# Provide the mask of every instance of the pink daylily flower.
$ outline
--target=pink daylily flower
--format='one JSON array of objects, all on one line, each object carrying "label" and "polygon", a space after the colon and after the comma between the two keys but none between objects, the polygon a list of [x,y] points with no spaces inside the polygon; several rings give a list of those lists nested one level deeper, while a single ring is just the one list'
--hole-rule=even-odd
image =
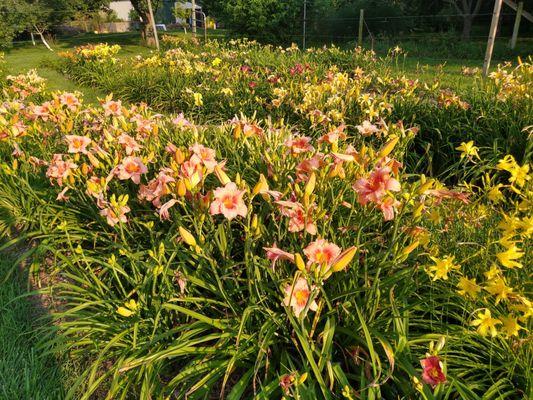
[{"label": "pink daylily flower", "polygon": [[124,158],[121,164],[117,166],[115,172],[117,176],[120,180],[124,180],[131,179],[135,184],[139,184],[140,182],[141,175],[147,173],[148,169],[147,168],[139,157],[127,156],[129,157]]},{"label": "pink daylily flower", "polygon": [[[305,278],[299,277],[293,285],[287,285],[284,290],[285,294],[284,305],[292,307],[292,309],[296,317],[300,317],[300,316],[308,304],[312,291],[316,290],[315,286],[309,286]],[[309,305],[308,309],[315,311],[319,308],[315,300],[313,300]]]},{"label": "pink daylily flower", "polygon": [[304,249],[304,253],[308,259],[308,265],[314,264],[331,266],[333,263],[341,253],[341,248],[334,244],[327,241],[323,239],[318,239],[311,243]]},{"label": "pink daylily flower", "polygon": [[239,190],[234,182],[229,182],[223,187],[215,188],[214,195],[214,199],[210,206],[210,211],[211,215],[223,214],[227,219],[231,220],[239,215],[243,217],[247,216],[248,209],[243,200],[244,190]]},{"label": "pink daylily flower", "polygon": [[118,143],[122,145],[126,152],[128,156],[142,149],[142,146],[138,144],[136,140],[132,137],[124,133],[118,137]]},{"label": "pink daylily flower", "polygon": [[87,154],[87,146],[91,144],[91,140],[88,136],[70,135],[65,135],[69,147],[68,150],[69,153],[78,153]]}]

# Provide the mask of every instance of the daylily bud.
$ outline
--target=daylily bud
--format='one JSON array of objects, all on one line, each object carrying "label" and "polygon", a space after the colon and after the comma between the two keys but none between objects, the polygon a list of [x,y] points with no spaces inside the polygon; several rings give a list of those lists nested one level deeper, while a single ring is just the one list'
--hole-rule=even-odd
[{"label": "daylily bud", "polygon": [[266,179],[263,174],[261,174],[258,181],[253,190],[253,197],[261,192],[266,191],[269,189]]},{"label": "daylily bud", "polygon": [[116,312],[120,315],[124,317],[129,317],[133,315],[133,312],[130,310],[126,308],[121,306],[120,308],[119,306]]},{"label": "daylily bud", "polygon": [[87,164],[85,163],[83,163],[81,169],[83,175],[87,175],[89,172],[89,168]]},{"label": "daylily bud", "polygon": [[399,137],[395,137],[385,144],[382,148],[378,154],[377,158],[383,158],[389,155],[392,151],[398,142],[399,141]]},{"label": "daylily bud", "polygon": [[186,185],[183,179],[181,179],[178,181],[177,188],[177,192],[178,196],[182,197],[185,196],[185,195],[187,191]]},{"label": "daylily bud", "polygon": [[307,371],[306,373],[302,374],[299,379],[298,382],[298,384],[303,384],[306,380],[308,376],[308,375]]},{"label": "daylily bud", "polygon": [[401,254],[404,256],[408,255],[419,246],[420,242],[417,240],[405,248],[403,249]]},{"label": "daylily bud", "polygon": [[185,243],[189,245],[194,247],[197,244],[195,239],[193,235],[188,231],[182,227],[179,227],[179,232],[181,237]]},{"label": "daylily bud", "polygon": [[215,174],[223,186],[231,182],[231,180],[228,176],[222,169],[219,165],[216,165],[214,169]]},{"label": "daylily bud", "polygon": [[182,150],[178,148],[174,154],[174,158],[177,163],[181,165],[185,160],[185,156]]},{"label": "daylily bud", "polygon": [[316,184],[316,176],[314,172],[312,172],[305,187],[305,189],[304,191],[306,195],[310,196],[313,192],[315,188]]},{"label": "daylily bud", "polygon": [[254,230],[257,229],[258,225],[258,219],[257,214],[253,214],[255,215],[253,216],[251,226]]},{"label": "daylily bud", "polygon": [[335,262],[334,262],[332,266],[332,270],[335,272],[341,271],[341,270],[345,269],[352,260],[356,253],[357,249],[354,245],[338,256]]},{"label": "daylily bud", "polygon": [[294,256],[294,261],[296,265],[299,270],[304,271],[306,268],[305,263],[302,257],[299,253],[295,253]]},{"label": "daylily bud", "polygon": [[420,187],[418,188],[417,193],[420,195],[424,194],[427,190],[431,188],[434,182],[432,179],[430,179],[423,183],[422,183]]},{"label": "daylily bud", "polygon": [[96,156],[89,152],[88,151],[87,156],[91,164],[96,168],[98,168],[100,164],[100,163],[96,157]]}]

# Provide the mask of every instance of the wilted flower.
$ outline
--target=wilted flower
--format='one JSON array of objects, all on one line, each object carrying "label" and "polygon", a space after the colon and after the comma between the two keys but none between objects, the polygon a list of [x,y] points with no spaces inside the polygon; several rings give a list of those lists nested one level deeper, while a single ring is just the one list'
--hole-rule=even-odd
[{"label": "wilted flower", "polygon": [[376,134],[381,131],[378,127],[367,120],[364,120],[361,125],[357,125],[356,127],[360,134],[364,136],[369,136],[373,134]]},{"label": "wilted flower", "polygon": [[281,259],[282,260],[288,260],[292,262],[294,262],[294,255],[285,251],[284,251],[279,248],[274,244],[273,247],[268,248],[266,247],[262,248],[266,251],[267,258],[272,261],[272,265],[271,263],[272,268],[274,268],[277,261]]}]

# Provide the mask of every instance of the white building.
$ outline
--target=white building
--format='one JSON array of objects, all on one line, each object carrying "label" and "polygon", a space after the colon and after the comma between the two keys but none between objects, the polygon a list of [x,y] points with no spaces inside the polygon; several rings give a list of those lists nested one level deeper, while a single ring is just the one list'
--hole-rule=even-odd
[{"label": "white building", "polygon": [[[177,2],[163,1],[156,13],[156,22],[168,24],[173,23],[182,23],[186,21],[175,18],[172,12],[173,8],[176,6],[187,9],[192,10],[192,2]],[[124,0],[120,1],[111,1],[109,8],[115,11],[117,15],[121,20],[130,21],[130,13],[133,7],[129,0]],[[201,15],[202,7],[196,3],[197,20],[201,22],[202,18]]]},{"label": "white building", "polygon": [[130,19],[130,11],[133,10],[133,6],[129,0],[125,0],[121,1],[114,1],[110,2],[110,4],[109,8],[114,11],[115,11],[118,17],[119,18],[124,21],[129,21]]}]

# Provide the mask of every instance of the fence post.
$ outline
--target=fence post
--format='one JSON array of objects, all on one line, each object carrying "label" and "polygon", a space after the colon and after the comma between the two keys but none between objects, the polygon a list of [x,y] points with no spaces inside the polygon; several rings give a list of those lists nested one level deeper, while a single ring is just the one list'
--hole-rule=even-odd
[{"label": "fence post", "polygon": [[306,30],[307,12],[307,0],[304,0],[303,17],[303,32],[302,47],[304,51],[306,48]]},{"label": "fence post", "polygon": [[158,51],[160,50],[159,43],[158,35],[154,16],[152,7],[151,0],[148,0],[147,2],[148,8],[151,18],[151,22],[154,38],[156,46],[156,48]]},{"label": "fence post", "polygon": [[192,13],[191,16],[191,27],[192,33],[193,33],[195,37],[197,32],[196,25],[196,2],[195,0],[191,0]]},{"label": "fence post", "polygon": [[358,46],[361,47],[362,47],[363,41],[363,33],[364,15],[364,9],[360,9],[359,27],[358,34]]},{"label": "fence post", "polygon": [[514,25],[512,37],[510,45],[510,48],[513,49],[515,48],[517,40],[519,28],[522,14],[524,3],[523,1],[522,1],[518,3],[518,6],[516,13],[517,12]]},{"label": "fence post", "polygon": [[483,75],[487,76],[489,71],[492,54],[496,35],[502,3],[503,0],[495,0],[495,2],[491,24],[489,34],[486,51],[483,67]]}]

